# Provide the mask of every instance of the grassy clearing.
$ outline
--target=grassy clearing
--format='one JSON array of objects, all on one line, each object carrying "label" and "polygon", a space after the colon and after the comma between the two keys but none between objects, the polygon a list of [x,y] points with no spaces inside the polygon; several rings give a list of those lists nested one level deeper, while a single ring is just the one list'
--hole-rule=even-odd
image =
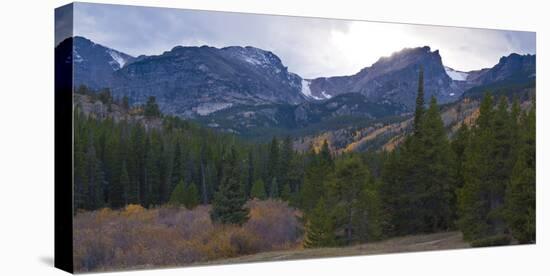
[{"label": "grassy clearing", "polygon": [[369,255],[391,253],[398,253],[422,251],[455,249],[470,248],[469,244],[463,241],[461,232],[443,232],[441,233],[409,236],[394,238],[378,242],[346,247],[288,250],[261,253],[223,260],[208,262],[208,264],[222,264],[248,262],[260,262],[280,260],[289,260],[315,258],[336,257],[362,255]]}]

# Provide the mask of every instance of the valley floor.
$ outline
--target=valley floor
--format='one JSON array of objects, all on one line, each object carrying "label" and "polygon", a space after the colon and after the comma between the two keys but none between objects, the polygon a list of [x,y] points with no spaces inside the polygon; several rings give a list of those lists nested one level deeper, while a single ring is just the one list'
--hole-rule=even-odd
[{"label": "valley floor", "polygon": [[468,248],[471,246],[463,240],[461,232],[442,232],[433,234],[407,236],[394,238],[382,241],[346,247],[303,249],[289,250],[265,252],[233,258],[213,261],[201,264],[207,265],[214,264],[226,264],[248,262],[258,262],[302,259],[315,258],[336,257],[362,255],[368,255],[392,253],[399,253],[423,251],[457,249]]}]

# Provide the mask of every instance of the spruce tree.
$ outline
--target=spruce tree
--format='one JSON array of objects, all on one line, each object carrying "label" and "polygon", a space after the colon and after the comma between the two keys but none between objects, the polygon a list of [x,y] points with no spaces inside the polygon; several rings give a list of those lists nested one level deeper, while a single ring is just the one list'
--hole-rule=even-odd
[{"label": "spruce tree", "polygon": [[129,202],[131,203],[145,205],[145,177],[146,173],[145,166],[145,148],[146,137],[145,130],[140,125],[136,125],[131,129],[130,140],[130,144],[128,156],[128,170],[131,184],[131,188],[129,190]]},{"label": "spruce tree", "polygon": [[463,172],[462,172],[464,160],[464,154],[466,149],[469,145],[470,132],[468,126],[465,124],[461,124],[460,128],[456,132],[451,143],[451,147],[455,155],[457,163],[456,164],[456,173],[455,171],[457,181],[456,182],[457,188],[462,188],[464,181]]},{"label": "spruce tree", "polygon": [[147,100],[147,101],[144,107],[144,115],[147,117],[159,117],[161,114],[158,104],[156,103],[156,99],[154,96],[150,96]]},{"label": "spruce tree", "polygon": [[310,157],[310,163],[306,166],[304,175],[303,186],[300,192],[300,207],[306,212],[310,211],[316,206],[319,199],[326,196],[326,187],[325,183],[331,178],[330,174],[332,173],[332,167],[328,162],[332,163],[332,158],[329,159],[330,155],[325,155],[323,159],[319,154],[312,153]]},{"label": "spruce tree", "polygon": [[291,195],[293,196],[297,194],[302,186],[304,177],[304,159],[302,154],[294,154],[291,163],[287,177],[287,179],[289,186]]},{"label": "spruce tree", "polygon": [[303,244],[305,248],[311,248],[332,246],[335,245],[334,231],[331,219],[324,200],[320,199],[313,210],[308,214],[306,216],[305,236],[304,239]]},{"label": "spruce tree", "polygon": [[119,180],[112,181],[110,191],[110,201],[111,207],[117,209],[123,207],[126,203],[125,189],[129,184],[128,174],[126,168],[125,162],[123,161]]},{"label": "spruce tree", "polygon": [[405,172],[404,168],[405,164],[401,155],[401,149],[397,149],[389,153],[382,167],[381,178],[380,196],[383,213],[386,215],[383,230],[389,236],[394,236],[406,234],[408,233],[410,218],[411,207],[410,192],[410,186],[406,186],[405,179]]},{"label": "spruce tree", "polygon": [[521,135],[518,141],[518,156],[513,169],[510,182],[507,188],[505,198],[505,218],[508,226],[513,237],[521,243],[534,243],[536,239],[536,153],[535,110],[534,107],[521,119]]},{"label": "spruce tree", "polygon": [[418,152],[418,160],[420,163],[417,182],[417,193],[419,194],[416,198],[422,202],[422,214],[425,226],[424,231],[429,231],[434,232],[447,229],[452,225],[452,214],[451,205],[452,195],[455,191],[455,163],[454,154],[451,149],[443,123],[439,113],[439,108],[434,97],[432,97],[429,108],[425,113],[422,120],[421,137],[419,138],[421,142],[422,151]]},{"label": "spruce tree", "polygon": [[281,191],[280,194],[281,199],[286,200],[284,201],[289,201],[291,198],[290,184],[286,183],[285,184],[284,183]]},{"label": "spruce tree", "polygon": [[85,157],[84,146],[86,145],[85,136],[81,130],[84,124],[84,120],[80,121],[83,115],[79,112],[75,112],[75,118],[74,145],[74,207],[75,211],[79,209],[83,209],[87,207],[88,200],[88,186],[86,172],[87,174],[86,155]]},{"label": "spruce tree", "polygon": [[[207,177],[209,173],[215,171],[212,167],[212,164],[207,164],[208,149],[206,144],[202,144],[200,148],[199,164],[200,176],[200,181],[199,181],[201,189],[200,188],[201,196],[201,202],[206,205],[209,201],[209,195],[212,194],[215,189],[215,187],[211,185],[209,187],[207,184]],[[189,163],[191,163],[191,158],[189,158]],[[220,170],[222,169],[220,165]],[[187,177],[190,178],[192,177]]]},{"label": "spruce tree", "polygon": [[[268,178],[270,184],[274,178],[276,178],[280,176],[280,149],[279,140],[275,137],[273,137],[272,141],[271,141],[269,149],[268,164]],[[269,192],[270,196],[272,194],[271,190],[271,186],[269,186]],[[277,189],[278,191],[278,186]]]},{"label": "spruce tree", "polygon": [[380,198],[378,185],[371,178],[366,186],[359,194],[355,212],[352,218],[352,228],[355,232],[354,236],[354,240],[362,243],[379,240],[383,237],[384,214],[382,212],[382,203]]},{"label": "spruce tree", "polygon": [[270,189],[270,198],[274,199],[275,198],[279,198],[280,195],[279,194],[278,182],[276,177],[274,177],[271,182]]},{"label": "spruce tree", "polygon": [[288,135],[282,142],[280,158],[280,175],[278,178],[280,183],[281,189],[291,181],[290,177],[292,162],[294,158],[294,152],[292,143],[292,139]]},{"label": "spruce tree", "polygon": [[144,181],[145,191],[144,198],[145,200],[144,205],[148,207],[155,205],[160,203],[160,186],[161,181],[159,168],[160,150],[160,145],[155,134],[150,136],[152,137],[148,139],[147,148],[147,153],[145,159],[145,173]]},{"label": "spruce tree", "polygon": [[488,218],[494,232],[498,234],[504,233],[507,230],[504,222],[504,200],[506,187],[510,180],[511,173],[513,169],[515,158],[513,158],[513,147],[512,126],[515,126],[512,121],[508,112],[508,103],[506,98],[502,97],[497,106],[491,128],[493,139],[493,143],[490,148],[490,157],[492,160],[490,164],[490,180],[487,184],[489,189],[488,192],[489,202],[491,210]]},{"label": "spruce tree", "polygon": [[382,179],[383,181],[380,195],[384,209],[387,215],[387,222],[385,225],[385,232],[391,235],[405,235],[425,231],[426,226],[425,223],[426,210],[423,205],[423,201],[427,195],[426,190],[427,185],[422,178],[428,173],[426,158],[427,152],[426,143],[429,140],[422,139],[425,132],[423,128],[425,118],[424,101],[424,71],[422,66],[419,67],[419,78],[412,134],[407,136],[401,146],[395,151],[391,153],[386,161],[382,170]]},{"label": "spruce tree", "polygon": [[179,139],[176,139],[174,149],[174,157],[172,165],[171,184],[169,188],[169,190],[173,190],[174,188],[184,176],[183,171],[184,173],[184,164],[182,151]]},{"label": "spruce tree", "polygon": [[162,204],[168,201],[171,191],[171,185],[173,165],[173,158],[174,153],[171,145],[169,140],[165,138],[161,139],[160,157],[158,162],[160,178],[159,184],[159,195],[158,204]]},{"label": "spruce tree", "polygon": [[104,201],[104,191],[105,181],[104,174],[100,160],[97,158],[96,151],[94,143],[93,135],[90,133],[88,140],[88,146],[86,152],[86,162],[85,160],[86,168],[86,174],[87,191],[85,191],[86,194],[87,204],[85,204],[85,208],[91,210],[97,209],[103,207]]},{"label": "spruce tree", "polygon": [[414,121],[414,127],[412,135],[407,136],[398,150],[390,154],[382,170],[381,198],[383,207],[388,215],[387,233],[394,235],[401,235],[422,232],[433,232],[447,229],[452,225],[453,217],[453,211],[450,207],[455,187],[455,167],[454,154],[451,149],[435,98],[431,98],[429,110],[424,109],[423,71],[421,67],[419,75],[419,84]]},{"label": "spruce tree", "polygon": [[327,140],[324,140],[323,144],[319,153],[319,160],[320,164],[318,165],[324,166],[331,167],[335,164],[334,163],[330,149]]},{"label": "spruce tree", "polygon": [[[336,222],[334,226],[336,231],[343,233],[343,239],[346,244],[351,244],[353,241],[358,240],[359,229],[354,228],[359,223],[355,219],[359,218],[358,214],[362,206],[361,202],[362,198],[360,197],[362,193],[372,181],[372,179],[367,167],[363,165],[358,157],[348,157],[336,162],[335,176],[333,181],[329,182],[329,199],[331,210],[336,218]],[[360,219],[369,219],[363,217]]]},{"label": "spruce tree", "polygon": [[253,187],[254,183],[255,172],[254,165],[253,151],[251,149],[248,154],[247,177],[245,181],[246,181],[245,193],[246,197],[251,196],[251,191]]},{"label": "spruce tree", "polygon": [[454,153],[456,162],[454,175],[455,174],[455,190],[452,194],[451,201],[452,218],[454,222],[458,220],[458,199],[457,195],[459,190],[463,187],[465,182],[463,170],[465,162],[465,152],[467,147],[469,147],[470,134],[470,130],[466,124],[462,124],[460,128],[457,131],[451,143],[451,147]]},{"label": "spruce tree", "polygon": [[122,147],[119,142],[120,138],[119,130],[113,126],[114,122],[110,121],[103,121],[106,123],[106,127],[112,129],[109,133],[105,133],[102,164],[103,164],[103,170],[105,174],[105,179],[108,184],[107,190],[108,194],[108,203],[113,208],[119,208],[125,205],[126,200],[124,191],[124,187],[120,182],[122,160],[120,160]]},{"label": "spruce tree", "polygon": [[465,150],[463,168],[464,186],[458,192],[458,215],[459,213],[458,225],[463,234],[465,240],[471,241],[489,236],[495,234],[492,226],[489,220],[489,215],[492,210],[491,205],[491,190],[493,178],[493,162],[494,134],[492,128],[492,122],[494,121],[493,98],[488,94],[486,94],[480,105],[480,113],[472,130],[469,145]]},{"label": "spruce tree", "polygon": [[182,179],[181,179],[175,187],[172,192],[169,200],[169,204],[176,205],[184,205],[186,196],[185,191],[185,185]]},{"label": "spruce tree", "polygon": [[197,187],[194,183],[190,183],[186,188],[184,192],[184,201],[183,203],[187,209],[192,209],[199,205],[199,195]]},{"label": "spruce tree", "polygon": [[106,88],[101,90],[100,90],[98,94],[98,99],[104,104],[108,106],[109,109],[112,102],[112,95],[110,89]]},{"label": "spruce tree", "polygon": [[256,199],[264,200],[266,197],[265,187],[264,183],[261,179],[257,179],[254,183],[251,190],[251,198]]},{"label": "spruce tree", "polygon": [[140,204],[140,184],[139,179],[135,179],[133,183],[129,178],[127,193],[127,204]]},{"label": "spruce tree", "polygon": [[249,217],[249,209],[245,207],[246,202],[246,198],[242,189],[242,185],[239,183],[240,179],[240,171],[239,162],[236,150],[233,145],[229,153],[225,158],[223,165],[222,176],[220,185],[214,197],[210,214],[212,221],[216,223],[241,225],[247,221]]}]

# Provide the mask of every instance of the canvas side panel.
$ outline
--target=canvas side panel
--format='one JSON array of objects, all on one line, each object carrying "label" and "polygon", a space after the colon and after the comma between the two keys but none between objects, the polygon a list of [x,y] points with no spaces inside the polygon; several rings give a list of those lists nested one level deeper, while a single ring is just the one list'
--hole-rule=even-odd
[{"label": "canvas side panel", "polygon": [[72,63],[73,35],[73,3],[55,9],[55,125],[55,238],[55,255],[54,259],[55,267],[73,273],[73,268],[73,148],[73,67]]}]

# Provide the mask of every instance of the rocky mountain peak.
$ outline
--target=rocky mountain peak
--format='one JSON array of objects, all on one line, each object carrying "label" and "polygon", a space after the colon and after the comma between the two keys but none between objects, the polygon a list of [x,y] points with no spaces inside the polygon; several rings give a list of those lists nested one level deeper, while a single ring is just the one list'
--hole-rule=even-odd
[{"label": "rocky mountain peak", "polygon": [[432,51],[428,45],[423,47],[411,48],[406,48],[400,51],[394,53],[388,57],[382,57],[376,62],[366,71],[371,73],[370,79],[374,78],[379,75],[385,74],[392,71],[401,70],[409,66],[418,66],[422,65],[426,67],[439,67],[440,64],[442,69],[443,68],[440,55],[438,50]]},{"label": "rocky mountain peak", "polygon": [[471,72],[471,77],[468,77],[468,81],[473,85],[480,85],[512,79],[514,79],[514,81],[525,80],[535,77],[536,71],[536,56],[528,54],[526,55],[520,55],[516,53],[509,54],[511,55],[501,57],[498,62],[494,67]]},{"label": "rocky mountain peak", "polygon": [[69,38],[59,44],[70,45],[72,42],[72,52],[68,52],[62,53],[68,58],[72,58],[74,71],[74,80],[76,87],[83,84],[93,89],[97,89],[109,87],[110,82],[113,78],[113,72],[119,70],[136,59],[129,55],[111,48],[98,44],[84,37],[76,36],[73,38]]},{"label": "rocky mountain peak", "polygon": [[404,105],[408,108],[413,108],[417,87],[419,69],[423,66],[425,74],[426,97],[436,96],[439,102],[443,103],[455,100],[460,96],[460,89],[454,84],[452,79],[447,75],[438,50],[432,51],[429,46],[406,48],[387,57],[383,57],[370,66],[363,69],[355,75],[329,78],[320,78],[312,80],[310,87],[311,94],[315,97],[322,95],[334,96],[349,93],[359,93],[364,95],[372,102],[386,102]]}]

